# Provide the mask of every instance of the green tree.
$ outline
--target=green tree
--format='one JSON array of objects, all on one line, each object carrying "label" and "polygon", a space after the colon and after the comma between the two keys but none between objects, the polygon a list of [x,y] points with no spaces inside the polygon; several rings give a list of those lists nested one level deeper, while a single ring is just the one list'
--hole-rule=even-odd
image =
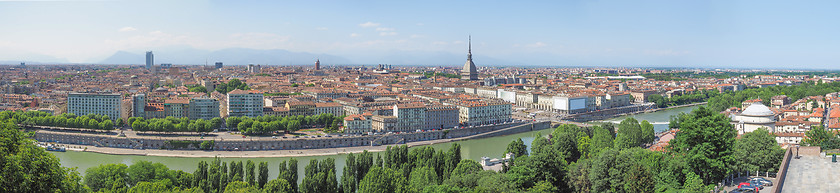
[{"label": "green tree", "polygon": [[249,160],[247,160],[245,168],[246,168],[245,170],[246,182],[250,185],[256,185],[255,182],[255,166],[253,161]]},{"label": "green tree", "polygon": [[291,193],[295,192],[290,183],[284,179],[275,179],[268,181],[265,185],[264,189],[263,189],[265,193]]},{"label": "green tree", "polygon": [[172,192],[171,182],[167,180],[163,180],[165,181],[161,181],[149,182],[145,181],[137,183],[137,185],[132,187],[131,188],[128,192],[131,193],[149,193],[168,192]]},{"label": "green tree", "polygon": [[0,174],[3,178],[0,182],[0,192],[81,192],[90,191],[79,181],[82,181],[75,169],[70,169],[61,167],[57,158],[53,155],[36,146],[33,140],[28,139],[28,135],[19,130],[15,124],[16,119],[6,112],[0,113]]},{"label": "green tree", "polygon": [[403,186],[405,180],[402,174],[394,171],[388,168],[376,167],[372,167],[369,171],[367,175],[359,182],[359,193],[368,193],[401,192],[406,189]]},{"label": "green tree", "polygon": [[655,133],[654,126],[647,121],[648,120],[643,120],[640,124],[641,131],[642,137],[642,143],[653,143],[655,140]]},{"label": "green tree", "polygon": [[537,183],[536,184],[536,185],[530,188],[529,188],[527,192],[532,193],[550,193],[557,192],[559,191],[557,187],[554,186],[550,183],[546,181],[541,181]]},{"label": "green tree", "polygon": [[259,190],[255,187],[251,185],[250,185],[246,182],[239,181],[235,181],[235,182],[228,183],[228,184],[225,188],[225,193],[248,193],[259,192]]},{"label": "green tree", "polygon": [[823,126],[819,126],[813,128],[805,133],[805,137],[806,136],[803,140],[804,144],[811,146],[821,146],[824,142],[834,138],[836,138],[835,134],[834,133],[827,131]]},{"label": "green tree", "polygon": [[689,172],[686,176],[686,179],[683,192],[692,193],[700,193],[707,192],[709,191],[703,182],[699,175],[698,175],[693,172]]},{"label": "green tree", "polygon": [[85,176],[84,181],[88,187],[90,187],[94,191],[105,191],[123,188],[127,190],[128,175],[126,171],[128,167],[124,164],[106,164],[95,167],[88,168],[85,172]]},{"label": "green tree", "polygon": [[578,150],[577,136],[576,131],[570,131],[566,132],[561,132],[556,135],[552,136],[552,146],[559,151],[559,153],[563,156],[566,162],[573,162],[577,160],[580,156],[580,152]]},{"label": "green tree", "polygon": [[260,162],[259,165],[259,170],[258,187],[262,189],[267,182],[268,180],[268,166],[267,162]]},{"label": "green tree", "polygon": [[160,163],[154,163],[147,161],[141,161],[136,162],[130,166],[125,170],[127,173],[128,179],[127,181],[132,187],[140,182],[149,182],[167,179],[170,180],[174,180],[170,175],[169,170],[166,166]]},{"label": "green tree", "polygon": [[613,146],[613,137],[607,129],[599,127],[595,127],[593,133],[593,137],[591,141],[591,144],[589,148],[590,150],[590,154],[592,157],[596,157],[602,150],[612,148]]},{"label": "green tree", "polygon": [[633,118],[627,118],[621,122],[618,126],[619,129],[615,141],[615,147],[620,149],[624,149],[641,146],[642,141],[642,133],[641,128],[637,120]]},{"label": "green tree", "polygon": [[524,143],[521,138],[517,138],[519,139],[513,141],[509,144],[508,145],[505,154],[509,153],[513,153],[514,157],[517,157],[528,156],[527,147]]},{"label": "green tree", "polygon": [[423,190],[425,186],[438,184],[438,175],[436,174],[434,169],[426,166],[412,170],[408,181],[411,192],[419,192]]},{"label": "green tree", "polygon": [[589,179],[590,161],[589,159],[580,159],[575,163],[569,164],[569,172],[567,173],[567,177],[569,185],[573,188],[574,192],[579,193],[588,193],[592,190],[592,186]]},{"label": "green tree", "polygon": [[483,170],[481,165],[477,162],[473,160],[465,159],[466,160],[461,160],[457,165],[457,166],[452,172],[451,176],[464,175],[466,175],[478,172]]},{"label": "green tree", "polygon": [[758,128],[760,129],[742,135],[741,138],[736,140],[734,149],[735,165],[733,169],[740,171],[769,171],[773,173],[781,162],[784,151],[783,149],[779,147],[775,139],[775,135],[771,134],[764,128]]},{"label": "green tree", "polygon": [[698,173],[705,183],[712,183],[722,180],[726,174],[730,172],[735,160],[733,154],[736,132],[730,123],[730,119],[724,115],[702,106],[681,118],[680,126],[680,130],[674,139],[670,141],[669,152],[673,155],[685,155],[685,159],[690,171]]},{"label": "green tree", "polygon": [[358,167],[356,164],[356,159],[353,153],[349,153],[347,157],[342,177],[342,184],[341,182],[343,192],[348,193],[352,193],[356,191],[357,187],[357,183],[356,178]]}]

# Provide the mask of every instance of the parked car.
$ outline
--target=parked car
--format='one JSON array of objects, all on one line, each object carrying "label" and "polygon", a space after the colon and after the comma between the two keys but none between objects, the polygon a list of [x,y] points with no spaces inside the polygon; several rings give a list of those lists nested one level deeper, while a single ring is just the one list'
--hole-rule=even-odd
[{"label": "parked car", "polygon": [[743,182],[738,185],[738,188],[751,188],[756,190],[757,191],[763,189],[761,188],[764,188],[757,184],[753,184],[748,182]]},{"label": "parked car", "polygon": [[755,177],[757,178],[753,178],[748,182],[754,183],[758,183],[762,185],[763,186],[773,186],[773,182],[769,180],[762,177]]},{"label": "parked car", "polygon": [[739,188],[737,189],[733,190],[729,193],[757,193],[758,191],[754,188]]}]

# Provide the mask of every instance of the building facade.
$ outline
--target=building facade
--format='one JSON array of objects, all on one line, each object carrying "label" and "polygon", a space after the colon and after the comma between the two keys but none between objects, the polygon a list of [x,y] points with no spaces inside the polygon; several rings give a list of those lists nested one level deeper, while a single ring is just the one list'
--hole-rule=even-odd
[{"label": "building facade", "polygon": [[400,104],[394,105],[393,111],[398,120],[397,131],[411,131],[423,128],[425,125],[426,116],[425,107],[424,103],[409,103],[405,104]]},{"label": "building facade", "polygon": [[376,116],[372,116],[372,120],[371,125],[372,130],[379,132],[383,132],[396,131],[397,127],[398,121],[397,117],[393,116],[384,116],[374,115]]},{"label": "building facade", "polygon": [[220,107],[219,109],[220,104],[218,100],[211,98],[201,97],[203,98],[194,98],[189,100],[189,119],[201,119],[208,120],[220,117]]},{"label": "building facade", "polygon": [[355,133],[353,134],[372,132],[372,116],[368,114],[369,115],[351,115],[344,118],[343,124],[344,128],[343,132],[346,133]]},{"label": "building facade", "polygon": [[315,103],[314,114],[317,115],[329,113],[335,116],[342,116],[343,114],[343,107],[341,104],[330,102],[326,102],[328,103]]},{"label": "building facade", "polygon": [[227,117],[236,116],[258,117],[263,115],[263,109],[264,105],[263,94],[258,92],[252,92],[240,90],[236,90],[232,91],[227,94]]},{"label": "building facade", "polygon": [[459,112],[458,108],[454,106],[434,105],[426,106],[426,110],[425,125],[422,129],[440,129],[451,128],[459,125]]},{"label": "building facade", "polygon": [[67,112],[72,113],[80,116],[90,114],[107,115],[113,122],[120,118],[122,113],[121,102],[121,95],[117,94],[101,94],[79,93],[68,93]]}]

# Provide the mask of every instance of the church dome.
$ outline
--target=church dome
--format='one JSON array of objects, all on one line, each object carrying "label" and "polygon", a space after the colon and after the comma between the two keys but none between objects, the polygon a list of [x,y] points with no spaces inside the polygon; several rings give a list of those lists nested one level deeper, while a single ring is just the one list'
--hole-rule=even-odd
[{"label": "church dome", "polygon": [[774,115],[773,111],[771,110],[766,106],[759,102],[755,102],[746,108],[741,114],[741,115],[746,116],[770,116]]}]

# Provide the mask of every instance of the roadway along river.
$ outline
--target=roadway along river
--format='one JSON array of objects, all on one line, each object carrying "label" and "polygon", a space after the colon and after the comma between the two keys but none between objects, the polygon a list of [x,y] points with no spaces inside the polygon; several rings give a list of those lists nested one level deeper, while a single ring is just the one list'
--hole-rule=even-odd
[{"label": "roadway along river", "polygon": [[[102,164],[117,163],[121,163],[129,165],[136,161],[142,160],[161,163],[167,166],[171,169],[181,170],[191,173],[195,171],[198,162],[203,160],[209,162],[215,158],[191,158],[121,155],[111,155],[87,152],[81,152],[69,151],[67,152],[50,152],[60,159],[60,163],[65,167],[77,167],[79,172],[83,175],[85,170],[91,167]],[[540,133],[544,135],[548,134],[553,130],[548,129],[540,131],[535,131],[511,135],[488,138],[463,141],[458,142],[461,146],[462,158],[477,160],[483,156],[487,156],[493,158],[500,158],[505,150],[507,145],[512,141],[518,138],[522,138],[526,145],[530,146],[535,134]],[[689,112],[697,107],[690,107],[678,108],[643,114],[631,115],[640,121],[647,120],[650,122],[668,122],[670,116],[683,112]],[[336,160],[337,174],[339,178],[342,173],[346,158],[346,154],[339,155],[296,157],[299,163],[298,167],[300,175],[304,173],[304,169],[311,159],[316,159],[320,160],[328,158],[333,158]],[[270,179],[274,179],[279,174],[278,170],[278,166],[281,161],[287,161],[291,158],[221,158],[221,160],[226,162],[251,160],[255,162],[268,162]],[[430,145],[437,149],[447,150],[451,145],[450,143]],[[657,132],[667,129],[667,124],[656,124]],[[607,121],[623,120],[625,117],[618,117]],[[303,176],[299,176],[299,181],[302,180]]]}]

